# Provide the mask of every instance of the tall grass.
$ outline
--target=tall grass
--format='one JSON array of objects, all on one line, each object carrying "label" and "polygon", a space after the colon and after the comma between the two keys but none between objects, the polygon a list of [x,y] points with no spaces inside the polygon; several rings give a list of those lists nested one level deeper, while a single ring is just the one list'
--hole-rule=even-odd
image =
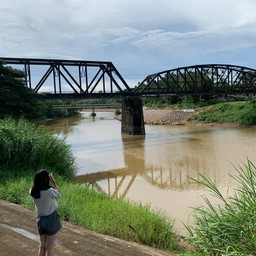
[{"label": "tall grass", "polygon": [[[116,200],[103,193],[100,193],[84,185],[80,185],[64,180],[60,177],[56,176],[56,180],[63,196],[59,201],[59,206],[58,211],[62,219],[94,231],[131,241],[139,242],[146,245],[168,250],[179,250],[176,236],[172,233],[173,223],[162,212],[153,210],[149,205],[145,206],[141,204],[122,200],[120,199]],[[0,182],[0,199],[23,205],[32,210],[34,209],[34,204],[28,192],[32,185],[33,177],[31,173],[25,177],[17,177],[13,179],[8,178]]]},{"label": "tall grass", "polygon": [[194,216],[195,220],[195,227],[187,227],[190,234],[190,240],[198,249],[204,255],[246,255],[248,256],[256,254],[256,167],[248,159],[247,163],[242,166],[235,166],[238,174],[232,177],[238,182],[238,186],[233,195],[226,199],[224,197],[216,186],[208,177],[201,175],[199,180],[196,180],[196,182],[208,188],[212,193],[215,196],[221,200],[222,204],[221,206],[215,206],[205,197],[206,207],[195,208]]},{"label": "tall grass", "polygon": [[148,205],[144,205],[120,199],[114,199],[104,193],[100,193],[86,186],[69,183],[65,183],[62,187],[63,198],[61,200],[59,208],[60,215],[66,220],[79,225],[96,231],[102,233],[121,238],[126,240],[130,240],[155,247],[172,250],[177,249],[177,237],[172,233],[173,223],[164,213],[154,210]]},{"label": "tall grass", "polygon": [[70,146],[66,144],[64,139],[52,136],[43,126],[36,126],[22,119],[16,121],[9,118],[0,122],[0,199],[23,205],[30,209],[34,209],[34,204],[28,192],[32,185],[35,171],[39,168],[46,168],[56,174],[55,176],[63,196],[59,202],[59,212],[62,219],[98,232],[133,241],[159,248],[173,250],[178,249],[176,236],[172,233],[173,223],[162,212],[153,210],[149,205],[142,205],[120,199],[116,200],[103,193],[100,193],[83,185],[78,185],[66,178],[72,178],[75,173],[75,167],[74,158],[71,151]]},{"label": "tall grass", "polygon": [[65,177],[70,178],[74,176],[76,168],[74,158],[70,146],[64,141],[66,140],[52,135],[42,126],[35,125],[23,119],[16,120],[9,118],[0,121],[0,166],[19,167],[23,169],[30,168],[36,169],[41,168],[46,168],[52,171],[60,174]]},{"label": "tall grass", "polygon": [[256,106],[255,101],[252,101],[248,102],[218,103],[211,108],[196,115],[191,118],[193,120],[209,122],[231,122],[240,123],[246,125],[252,125],[256,124]]}]

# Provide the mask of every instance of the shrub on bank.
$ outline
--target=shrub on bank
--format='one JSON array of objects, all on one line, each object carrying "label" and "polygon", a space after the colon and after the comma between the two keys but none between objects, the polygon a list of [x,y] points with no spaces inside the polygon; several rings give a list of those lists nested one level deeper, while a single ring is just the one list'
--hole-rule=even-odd
[{"label": "shrub on bank", "polygon": [[212,194],[221,200],[222,206],[215,207],[206,197],[205,200],[207,206],[203,208],[195,208],[195,228],[188,227],[191,237],[191,241],[202,254],[203,255],[235,255],[244,256],[255,255],[256,249],[256,237],[255,235],[256,229],[256,167],[249,161],[244,166],[235,167],[239,175],[232,177],[239,183],[239,188],[235,190],[234,194],[227,199],[223,196],[216,186],[208,177],[201,175],[201,179],[196,181],[196,182],[205,186],[212,192]]},{"label": "shrub on bank", "polygon": [[31,169],[46,168],[67,178],[71,178],[74,177],[76,168],[73,153],[72,155],[71,147],[67,144],[64,139],[54,136],[47,131],[45,127],[32,124],[24,119],[15,120],[10,118],[0,121],[0,165],[14,168],[15,170],[20,168],[25,169]]},{"label": "shrub on bank", "polygon": [[252,125],[256,124],[256,105],[254,101],[251,101],[247,102],[235,102],[223,103],[219,103],[204,111],[192,117],[191,120],[201,121],[208,122],[229,122],[238,123],[246,125]]}]

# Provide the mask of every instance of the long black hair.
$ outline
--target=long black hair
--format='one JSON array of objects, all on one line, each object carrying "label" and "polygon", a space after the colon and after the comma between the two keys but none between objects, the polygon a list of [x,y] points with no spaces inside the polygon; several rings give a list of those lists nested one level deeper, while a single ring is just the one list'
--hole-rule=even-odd
[{"label": "long black hair", "polygon": [[42,169],[37,171],[34,177],[34,183],[33,185],[30,193],[32,197],[36,199],[40,198],[40,191],[42,190],[46,190],[50,188],[50,180],[48,171]]}]

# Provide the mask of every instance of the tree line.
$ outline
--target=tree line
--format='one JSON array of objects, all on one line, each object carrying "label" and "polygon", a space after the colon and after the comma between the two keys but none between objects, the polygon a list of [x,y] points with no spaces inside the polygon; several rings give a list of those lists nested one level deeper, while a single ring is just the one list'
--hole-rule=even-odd
[{"label": "tree line", "polygon": [[[54,109],[53,106],[55,104],[61,104],[61,101],[46,101],[38,100],[34,91],[26,86],[26,82],[25,73],[21,70],[15,69],[11,67],[3,65],[5,63],[0,61],[0,120],[7,117],[18,118],[22,117],[28,119],[39,119],[59,117],[65,116],[67,114],[65,110],[59,109]],[[77,111],[71,108],[68,113],[69,115],[73,115],[77,113]]]}]

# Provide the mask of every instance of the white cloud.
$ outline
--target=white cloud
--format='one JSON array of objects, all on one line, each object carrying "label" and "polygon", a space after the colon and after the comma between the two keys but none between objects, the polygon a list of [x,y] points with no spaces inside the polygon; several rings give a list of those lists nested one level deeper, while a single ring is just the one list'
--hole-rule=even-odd
[{"label": "white cloud", "polygon": [[181,66],[204,63],[221,63],[240,64],[251,67],[256,67],[255,61],[256,2],[252,0],[196,0],[162,0],[154,1],[142,0],[138,1],[132,0],[110,0],[106,1],[98,0],[14,0],[1,2],[0,11],[0,56],[75,59],[112,61],[126,80],[142,79],[148,74],[170,68]]}]

